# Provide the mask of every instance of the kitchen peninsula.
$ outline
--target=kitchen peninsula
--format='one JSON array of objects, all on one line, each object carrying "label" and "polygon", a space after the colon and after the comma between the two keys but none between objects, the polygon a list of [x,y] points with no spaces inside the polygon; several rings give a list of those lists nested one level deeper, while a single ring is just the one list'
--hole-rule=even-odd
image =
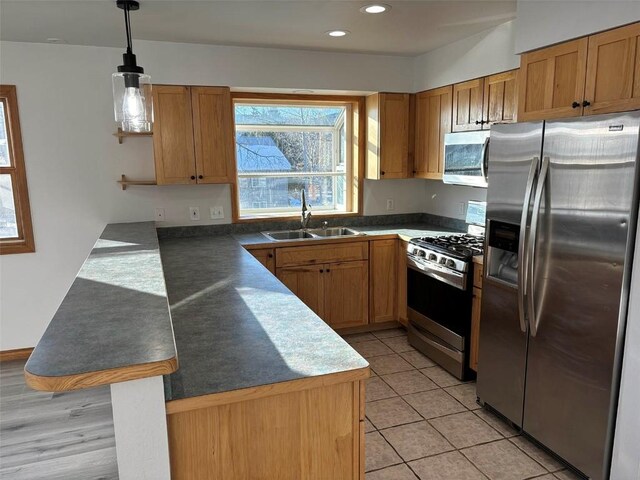
[{"label": "kitchen peninsula", "polygon": [[[269,478],[270,472],[278,472],[279,478],[364,478],[364,381],[369,375],[368,363],[336,333],[242,247],[270,241],[257,233],[184,236],[185,231],[166,231],[159,242],[154,223],[108,224],[24,369],[28,385],[40,390],[59,391],[111,384],[120,478]],[[390,225],[359,228],[369,240],[442,233],[448,228],[422,225]],[[324,244],[343,240],[321,239],[309,243]]]}]

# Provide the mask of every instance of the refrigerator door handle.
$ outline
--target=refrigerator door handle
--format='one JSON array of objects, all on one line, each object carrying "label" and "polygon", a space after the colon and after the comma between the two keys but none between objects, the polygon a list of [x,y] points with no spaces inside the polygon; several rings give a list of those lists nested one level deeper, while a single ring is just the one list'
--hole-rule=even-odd
[{"label": "refrigerator door handle", "polygon": [[542,196],[545,186],[549,168],[550,157],[543,157],[542,164],[535,195],[532,216],[531,220],[530,237],[528,244],[528,252],[527,257],[529,268],[527,295],[530,330],[532,337],[536,336],[539,325],[539,320],[536,316],[534,298],[534,267],[537,231],[538,225],[538,220]]},{"label": "refrigerator door handle", "polygon": [[518,252],[518,306],[521,332],[526,333],[527,329],[526,322],[525,299],[525,292],[527,287],[528,265],[526,251],[527,244],[526,239],[527,229],[529,217],[529,208],[539,166],[539,157],[532,157],[531,165],[526,184],[520,226]]},{"label": "refrigerator door handle", "polygon": [[481,174],[485,182],[488,182],[487,170],[488,158],[488,151],[490,139],[490,137],[487,137],[483,145],[482,154],[482,158],[480,168],[481,166]]}]

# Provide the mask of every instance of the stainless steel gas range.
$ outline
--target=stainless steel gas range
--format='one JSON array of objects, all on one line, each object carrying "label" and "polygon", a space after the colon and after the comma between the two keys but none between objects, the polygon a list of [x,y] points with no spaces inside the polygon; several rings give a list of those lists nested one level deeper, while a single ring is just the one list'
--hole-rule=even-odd
[{"label": "stainless steel gas range", "polygon": [[407,254],[408,269],[407,273],[408,337],[410,344],[462,381],[471,378],[475,375],[469,368],[469,353],[471,322],[473,265],[472,257],[483,253],[484,238],[483,234],[455,234],[433,237],[414,238],[408,243]]}]

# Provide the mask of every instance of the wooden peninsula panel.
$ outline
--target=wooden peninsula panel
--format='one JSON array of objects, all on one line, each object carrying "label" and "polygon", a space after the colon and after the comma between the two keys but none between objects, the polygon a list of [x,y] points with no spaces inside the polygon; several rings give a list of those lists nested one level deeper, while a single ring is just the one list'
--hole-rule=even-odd
[{"label": "wooden peninsula panel", "polygon": [[[302,480],[307,479],[364,480],[364,431],[361,413],[364,408],[364,389],[360,380],[335,383],[328,381],[331,375],[313,382],[285,382],[275,389],[270,385],[254,389],[251,395],[228,395],[232,392],[209,396],[211,401],[201,400],[192,404],[193,409],[171,407],[172,402],[167,403],[167,418],[172,480],[213,479],[237,480],[254,479]],[[360,377],[368,376],[368,368],[358,371]]]}]

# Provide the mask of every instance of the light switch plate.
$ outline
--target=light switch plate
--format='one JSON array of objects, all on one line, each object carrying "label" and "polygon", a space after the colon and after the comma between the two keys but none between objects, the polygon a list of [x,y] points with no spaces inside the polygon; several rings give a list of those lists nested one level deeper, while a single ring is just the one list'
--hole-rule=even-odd
[{"label": "light switch plate", "polygon": [[192,221],[196,221],[200,220],[200,218],[199,207],[189,207],[189,214],[190,218]]},{"label": "light switch plate", "polygon": [[386,210],[389,211],[393,211],[394,209],[394,200],[392,199],[387,199],[386,204]]},{"label": "light switch plate", "polygon": [[213,219],[223,219],[224,217],[224,211],[222,206],[212,206],[214,207],[210,207],[210,218]]}]

